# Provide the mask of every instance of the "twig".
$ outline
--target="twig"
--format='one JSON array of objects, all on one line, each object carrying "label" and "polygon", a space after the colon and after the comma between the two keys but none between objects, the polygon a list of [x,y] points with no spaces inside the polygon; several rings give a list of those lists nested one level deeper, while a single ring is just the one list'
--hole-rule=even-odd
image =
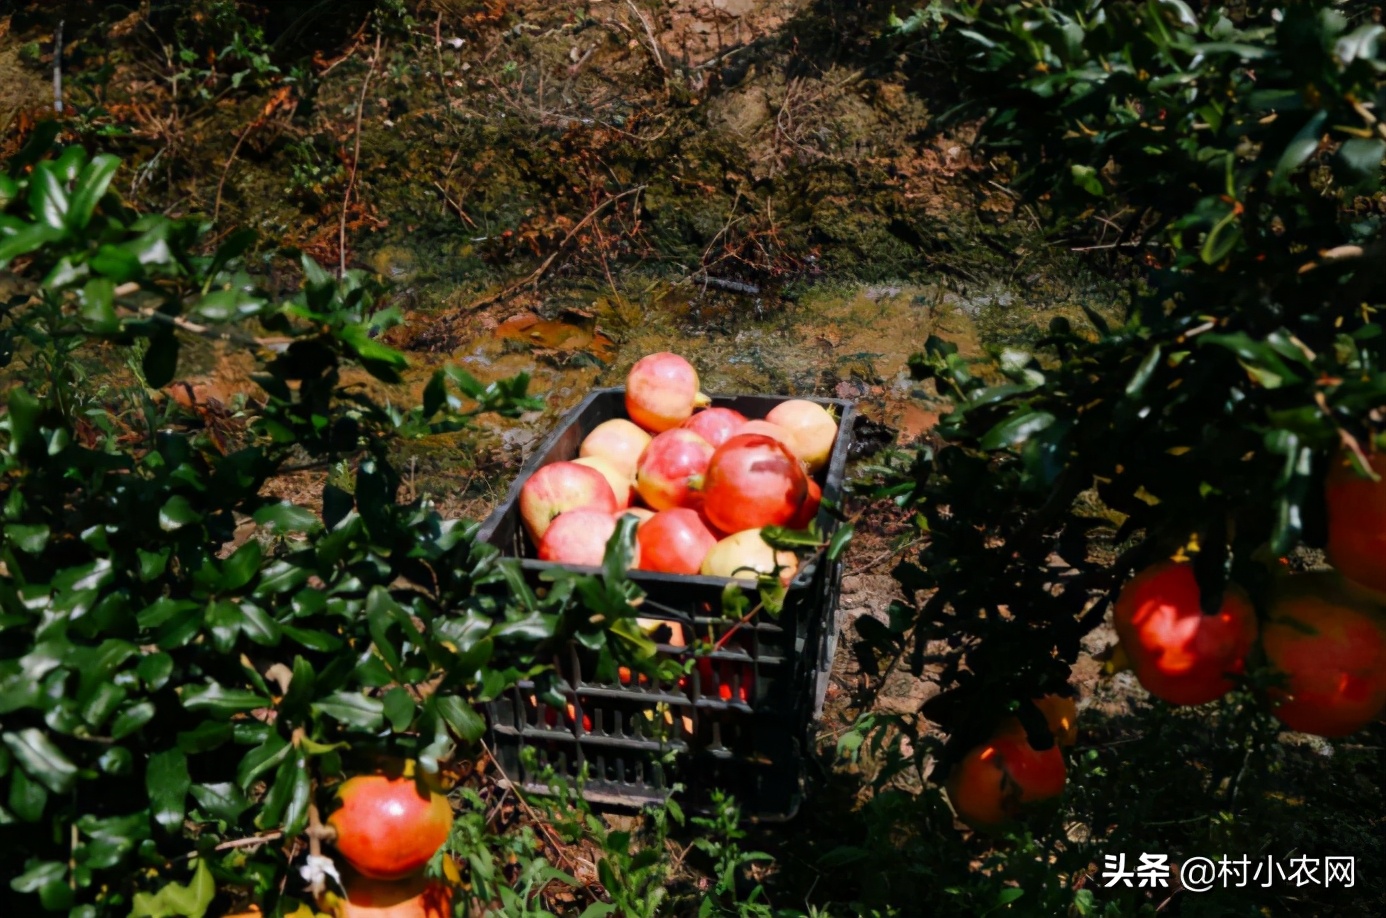
[{"label": "twig", "polygon": [[924,541],[924,536],[912,540],[897,548],[886,551],[868,561],[859,567],[853,569],[852,574],[862,574],[871,571],[879,564],[905,552]]},{"label": "twig", "polygon": [[[266,349],[273,351],[282,351],[287,348],[288,339],[262,338],[249,335],[233,327],[219,329],[197,323],[182,317],[169,315],[153,307],[145,307],[124,303],[117,303],[117,309],[124,315],[163,323],[186,332],[208,338],[227,340],[242,346]],[[138,283],[130,282],[119,286],[115,290],[115,297],[122,299],[129,298],[142,289]]]},{"label": "twig", "polygon": [[226,161],[217,187],[212,218],[212,223],[216,224],[223,196],[223,190],[229,174],[230,169],[244,141],[254,128],[255,124],[251,123],[241,132]]},{"label": "twig", "polygon": [[653,33],[652,26],[644,14],[635,4],[632,0],[626,0],[627,4],[639,20],[644,30],[649,42],[652,57],[662,74],[667,76],[668,69],[657,41]]},{"label": "twig", "polygon": [[471,227],[475,229],[477,224],[470,218],[460,204],[452,199],[443,185],[435,181],[433,184],[441,193],[446,206],[450,208],[464,221]]},{"label": "twig", "polygon": [[721,636],[715,644],[713,648],[714,651],[721,650],[732,636],[761,611],[763,607],[763,603],[758,603]]},{"label": "twig", "polygon": [[[570,870],[576,873],[576,863],[548,823],[539,817],[538,813],[533,809],[518,786],[506,773],[502,765],[483,739],[480,743],[482,749],[525,812],[546,837],[549,842],[553,846],[558,857],[566,863]],[[588,884],[584,883],[581,888],[594,903],[598,901],[597,897],[591,890]]]},{"label": "twig", "polygon": [[279,839],[283,837],[283,831],[275,829],[255,836],[225,841],[215,846],[213,851],[220,851],[260,846]]},{"label": "twig", "polygon": [[689,277],[690,281],[702,284],[704,288],[710,286],[736,293],[751,295],[757,295],[761,294],[761,288],[757,285],[734,280],[710,276],[703,272],[696,272]]},{"label": "twig", "polygon": [[64,20],[60,20],[56,28],[55,37],[53,76],[54,109],[56,113],[61,114],[64,109],[62,98],[62,57]]},{"label": "twig", "polygon": [[346,229],[349,205],[356,181],[360,154],[361,134],[365,100],[376,67],[380,57],[382,38],[382,33],[378,31],[375,43],[375,48],[368,72],[363,82],[357,108],[354,135],[354,150],[349,179],[344,196],[339,226],[339,277],[344,276],[346,269]]},{"label": "twig", "polygon": [[621,199],[642,192],[647,186],[642,184],[607,198],[600,203],[570,229],[554,251],[532,272],[524,278],[487,297],[469,304],[468,309],[473,310],[503,300],[521,288],[536,283],[547,271],[569,242],[589,223],[608,206]]}]

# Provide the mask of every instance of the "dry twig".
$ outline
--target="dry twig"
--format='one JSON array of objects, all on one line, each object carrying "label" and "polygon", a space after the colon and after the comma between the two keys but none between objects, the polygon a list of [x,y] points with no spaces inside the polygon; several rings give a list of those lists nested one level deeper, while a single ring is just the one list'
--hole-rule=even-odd
[{"label": "dry twig", "polygon": [[357,107],[354,135],[354,149],[349,178],[343,201],[339,225],[339,277],[344,276],[346,269],[346,228],[349,206],[356,182],[360,154],[361,132],[366,96],[381,53],[382,35],[379,31],[376,37],[374,54],[371,60],[369,69],[363,83]]}]

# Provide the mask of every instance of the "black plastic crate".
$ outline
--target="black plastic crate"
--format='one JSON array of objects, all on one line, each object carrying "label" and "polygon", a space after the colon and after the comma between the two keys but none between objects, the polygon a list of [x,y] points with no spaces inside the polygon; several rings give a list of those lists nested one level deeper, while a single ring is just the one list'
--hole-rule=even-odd
[{"label": "black plastic crate", "polygon": [[[698,640],[727,640],[675,684],[636,676],[627,684],[596,681],[588,653],[573,644],[555,662],[567,704],[561,711],[538,701],[533,684],[523,681],[487,707],[496,754],[507,776],[528,791],[546,793],[550,788],[522,763],[521,749],[533,748],[540,769],[551,767],[559,776],[576,777],[585,765],[589,773],[583,796],[597,805],[633,807],[664,799],[674,783],[684,785],[683,806],[702,811],[713,788],[734,794],[747,818],[767,821],[792,817],[802,800],[803,767],[814,724],[820,715],[836,642],[836,614],[842,561],[828,563],[821,553],[803,562],[790,584],[779,616],[762,612],[745,624],[722,617],[722,595],[727,578],[632,571],[630,575],[646,594],[639,616],[668,623],[655,635],[661,654],[677,657]],[[532,473],[546,464],[574,458],[585,435],[605,420],[625,416],[623,388],[594,390],[560,422],[523,467],[504,502],[483,525],[478,537],[519,558],[527,579],[538,587],[540,572],[560,565],[538,560],[517,511],[519,490]],[[809,399],[837,411],[840,431],[828,464],[817,476],[825,502],[839,503],[854,417],[852,403],[834,399]],[[750,418],[762,418],[786,397],[744,395],[713,398],[713,405],[735,409]],[[818,516],[819,527],[830,534],[837,522],[825,509]]]}]

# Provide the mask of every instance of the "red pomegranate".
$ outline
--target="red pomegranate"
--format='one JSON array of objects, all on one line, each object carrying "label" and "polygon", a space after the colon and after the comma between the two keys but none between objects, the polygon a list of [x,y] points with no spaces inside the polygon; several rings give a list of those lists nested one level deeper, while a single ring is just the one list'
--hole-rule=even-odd
[{"label": "red pomegranate", "polygon": [[657,511],[679,506],[697,506],[702,498],[695,488],[703,479],[714,451],[712,446],[691,430],[675,428],[656,435],[640,457],[636,475],[636,489],[642,500],[650,507]]},{"label": "red pomegranate", "polygon": [[715,447],[721,446],[725,441],[738,432],[748,419],[738,411],[723,407],[711,407],[694,413],[691,417],[682,423],[683,428],[693,430]]},{"label": "red pomegranate", "polygon": [[728,533],[774,525],[784,525],[794,517],[808,493],[808,479],[803,465],[790,449],[772,437],[761,434],[737,434],[714,452],[708,465],[702,489],[705,514],[716,528]]},{"label": "red pomegranate", "polygon": [[821,488],[811,476],[807,481],[807,489],[805,497],[793,516],[786,525],[789,529],[805,529],[816,517],[821,504],[822,493]]},{"label": "red pomegranate", "polygon": [[1275,716],[1293,730],[1328,737],[1351,735],[1377,718],[1386,706],[1386,617],[1381,609],[1344,589],[1332,573],[1287,574],[1276,583],[1261,641],[1269,664],[1285,676],[1284,686],[1269,692]]},{"label": "red pomegranate", "polygon": [[687,360],[673,353],[663,352],[645,356],[636,362],[628,374],[625,400],[628,416],[640,427],[651,432],[662,432],[676,427],[691,416],[695,408],[709,404],[710,399],[699,391],[699,380],[697,372]]},{"label": "red pomegranate", "polygon": [[1329,561],[1342,576],[1379,594],[1386,594],[1386,503],[1386,453],[1374,453],[1368,457],[1370,469],[1379,477],[1375,480],[1358,474],[1343,452],[1333,456],[1325,484],[1325,504],[1328,534],[1325,550]]},{"label": "red pomegranate", "polygon": [[640,552],[639,568],[643,570],[676,574],[697,574],[706,555],[717,543],[717,538],[706,526],[697,512],[687,508],[677,507],[661,511],[639,526],[637,536]]},{"label": "red pomegranate", "polygon": [[1191,564],[1163,560],[1140,572],[1123,587],[1114,606],[1113,621],[1123,648],[1140,682],[1151,694],[1173,705],[1203,704],[1225,695],[1234,685],[1230,676],[1241,673],[1258,628],[1251,601],[1236,584],[1229,584],[1217,615],[1204,615],[1200,605],[1200,593]]},{"label": "red pomegranate", "polygon": [[945,786],[950,801],[959,818],[974,829],[992,830],[1006,827],[1029,808],[1061,795],[1066,782],[1066,767],[1058,743],[1043,751],[1034,749],[1019,721],[1008,717],[990,740],[973,748],[949,772]]},{"label": "red pomegranate", "polygon": [[398,879],[420,871],[447,840],[452,827],[453,813],[445,796],[414,777],[413,762],[407,764],[402,776],[390,777],[380,774],[355,776],[341,784],[337,795],[341,805],[329,816],[328,823],[335,832],[334,846],[354,869],[366,877],[383,880]]},{"label": "red pomegranate", "polygon": [[449,918],[453,915],[452,904],[452,890],[444,883],[429,879],[422,875],[414,875],[398,880],[380,880],[367,877],[348,871],[344,880],[346,897],[342,899],[334,895],[328,907],[335,918]]}]

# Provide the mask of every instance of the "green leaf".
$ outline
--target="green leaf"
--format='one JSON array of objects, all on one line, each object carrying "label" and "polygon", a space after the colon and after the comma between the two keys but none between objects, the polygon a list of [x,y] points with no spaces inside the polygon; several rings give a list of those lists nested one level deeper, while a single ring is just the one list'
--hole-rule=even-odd
[{"label": "green leaf", "polygon": [[1045,429],[1055,422],[1056,416],[1048,412],[1036,411],[1026,407],[1014,413],[988,431],[978,443],[983,450],[996,450],[1012,447]]},{"label": "green leaf", "polygon": [[280,559],[273,562],[263,570],[254,591],[256,597],[284,593],[294,590],[303,585],[308,579],[310,572],[286,559]]},{"label": "green leaf", "polygon": [[299,753],[284,760],[280,765],[262,803],[262,809],[255,819],[256,826],[261,829],[282,828],[286,835],[292,836],[301,831],[306,821],[306,805],[311,784],[306,759]]},{"label": "green leaf", "polygon": [[468,702],[458,696],[445,696],[441,697],[434,695],[434,701],[440,715],[458,734],[466,743],[475,743],[485,735],[486,729],[485,721]]},{"label": "green leaf", "polygon": [[1335,54],[1345,66],[1359,60],[1373,61],[1377,56],[1379,42],[1382,35],[1386,33],[1386,27],[1376,23],[1368,23],[1359,27],[1352,32],[1338,39],[1335,45]]},{"label": "green leaf", "polygon": [[231,724],[218,721],[205,721],[191,729],[178,732],[176,737],[178,745],[186,754],[193,755],[213,750],[232,740],[234,736],[234,730]]},{"label": "green leaf", "polygon": [[30,178],[29,205],[35,218],[41,223],[62,235],[66,229],[66,219],[69,208],[69,201],[55,164],[51,162],[44,162],[36,166]]},{"label": "green leaf", "polygon": [[0,268],[6,267],[15,258],[29,254],[48,243],[63,238],[63,231],[44,224],[32,224],[11,235],[0,237]]},{"label": "green leaf", "polygon": [[49,861],[39,861],[11,881],[10,885],[15,891],[23,893],[34,893],[50,883],[63,881],[67,873],[67,866],[61,862]]},{"label": "green leaf", "polygon": [[328,716],[341,723],[359,729],[373,732],[379,730],[383,726],[384,707],[383,702],[378,699],[369,697],[358,692],[339,691],[315,703],[311,707],[314,714]]},{"label": "green leaf", "polygon": [[239,590],[248,583],[258,571],[262,557],[262,550],[259,542],[252,538],[242,545],[222,563],[221,577],[218,586],[219,592],[231,592]]},{"label": "green leaf", "polygon": [[408,729],[412,722],[416,711],[416,704],[409,692],[402,688],[397,686],[386,692],[382,699],[385,716],[394,732],[402,732]]},{"label": "green leaf", "polygon": [[110,731],[111,738],[115,740],[121,740],[139,730],[153,718],[156,712],[155,705],[146,700],[131,705],[120,712],[111,724]]},{"label": "green leaf", "polygon": [[1351,172],[1364,177],[1380,177],[1386,157],[1386,140],[1378,139],[1353,138],[1344,142],[1338,150],[1338,157]]},{"label": "green leaf", "polygon": [[96,277],[88,281],[83,288],[81,298],[81,314],[84,320],[89,323],[95,333],[113,330],[120,325],[115,310],[115,282],[108,277]]},{"label": "green leaf", "polygon": [[82,171],[77,180],[67,213],[67,227],[77,230],[84,229],[88,224],[97,204],[105,194],[120,165],[120,158],[109,154],[100,154],[92,159]]},{"label": "green leaf", "polygon": [[252,515],[257,525],[278,532],[315,532],[323,526],[315,513],[286,501],[262,507]]},{"label": "green leaf", "polygon": [[156,893],[138,892],[134,894],[129,918],[204,918],[216,894],[216,882],[204,858],[198,858],[193,878],[186,886],[170,882]]},{"label": "green leaf", "polygon": [[192,505],[187,498],[181,495],[174,495],[167,500],[159,511],[158,519],[160,528],[167,532],[175,531],[184,526],[197,522],[201,519],[201,515]]},{"label": "green leaf", "polygon": [[191,711],[205,710],[218,715],[228,717],[233,714],[269,706],[269,700],[253,692],[236,689],[228,689],[214,681],[204,685],[185,685],[181,692],[181,700],[184,707]]},{"label": "green leaf", "polygon": [[26,524],[12,523],[4,526],[4,533],[5,541],[14,546],[17,550],[30,554],[36,555],[41,553],[47,544],[51,532],[47,525],[39,524]]},{"label": "green leaf", "polygon": [[1286,147],[1276,165],[1270,184],[1271,190],[1288,190],[1288,177],[1314,154],[1320,143],[1323,129],[1328,117],[1328,111],[1318,111],[1302,127]]},{"label": "green leaf", "polygon": [[1097,197],[1105,196],[1105,191],[1096,169],[1092,166],[1074,163],[1070,167],[1071,175],[1076,185],[1088,193]]},{"label": "green leaf", "polygon": [[43,784],[32,778],[22,769],[11,769],[8,802],[10,810],[22,821],[31,823],[38,822],[42,817],[49,798],[49,791]]},{"label": "green leaf", "polygon": [[191,793],[198,806],[208,815],[215,819],[228,823],[234,823],[251,804],[247,797],[232,783],[219,783],[217,784],[199,784],[191,786]]},{"label": "green leaf", "polygon": [[134,254],[109,244],[102,244],[87,263],[92,271],[109,278],[117,284],[121,284],[131,281],[141,274],[141,266],[139,260]]},{"label": "green leaf", "polygon": [[16,731],[6,731],[0,735],[0,739],[13,755],[17,763],[34,779],[42,784],[54,793],[63,794],[71,788],[77,775],[77,768],[55,744],[39,729],[31,727]]},{"label": "green leaf", "polygon": [[218,247],[207,270],[207,278],[214,278],[231,260],[240,256],[253,244],[257,237],[257,233],[252,229],[243,227],[232,231]]},{"label": "green leaf", "polygon": [[240,289],[230,289],[214,291],[206,295],[193,306],[192,310],[198,318],[214,324],[223,324],[236,322],[257,314],[265,305],[265,300]]},{"label": "green leaf", "polygon": [[375,377],[386,382],[397,382],[402,378],[399,371],[407,369],[409,365],[408,359],[400,352],[370,337],[368,330],[364,325],[353,324],[343,328],[337,333],[337,337],[348,346],[362,366]]},{"label": "green leaf", "polygon": [[154,754],[148,762],[146,773],[146,787],[150,797],[152,816],[167,832],[175,832],[181,829],[185,811],[186,796],[191,785],[186,756],[181,749],[174,748]]},{"label": "green leaf", "polygon": [[1004,907],[1016,901],[1024,895],[1025,890],[1018,887],[1009,887],[1000,891],[996,899],[995,907]]},{"label": "green leaf", "polygon": [[237,768],[237,785],[244,791],[248,791],[252,784],[266,771],[277,766],[289,755],[293,748],[286,739],[277,733],[271,733],[261,744],[247,753],[241,760]]},{"label": "green leaf", "polygon": [[827,547],[826,557],[829,562],[836,561],[841,555],[854,533],[854,525],[849,522],[840,527],[833,535]]}]

